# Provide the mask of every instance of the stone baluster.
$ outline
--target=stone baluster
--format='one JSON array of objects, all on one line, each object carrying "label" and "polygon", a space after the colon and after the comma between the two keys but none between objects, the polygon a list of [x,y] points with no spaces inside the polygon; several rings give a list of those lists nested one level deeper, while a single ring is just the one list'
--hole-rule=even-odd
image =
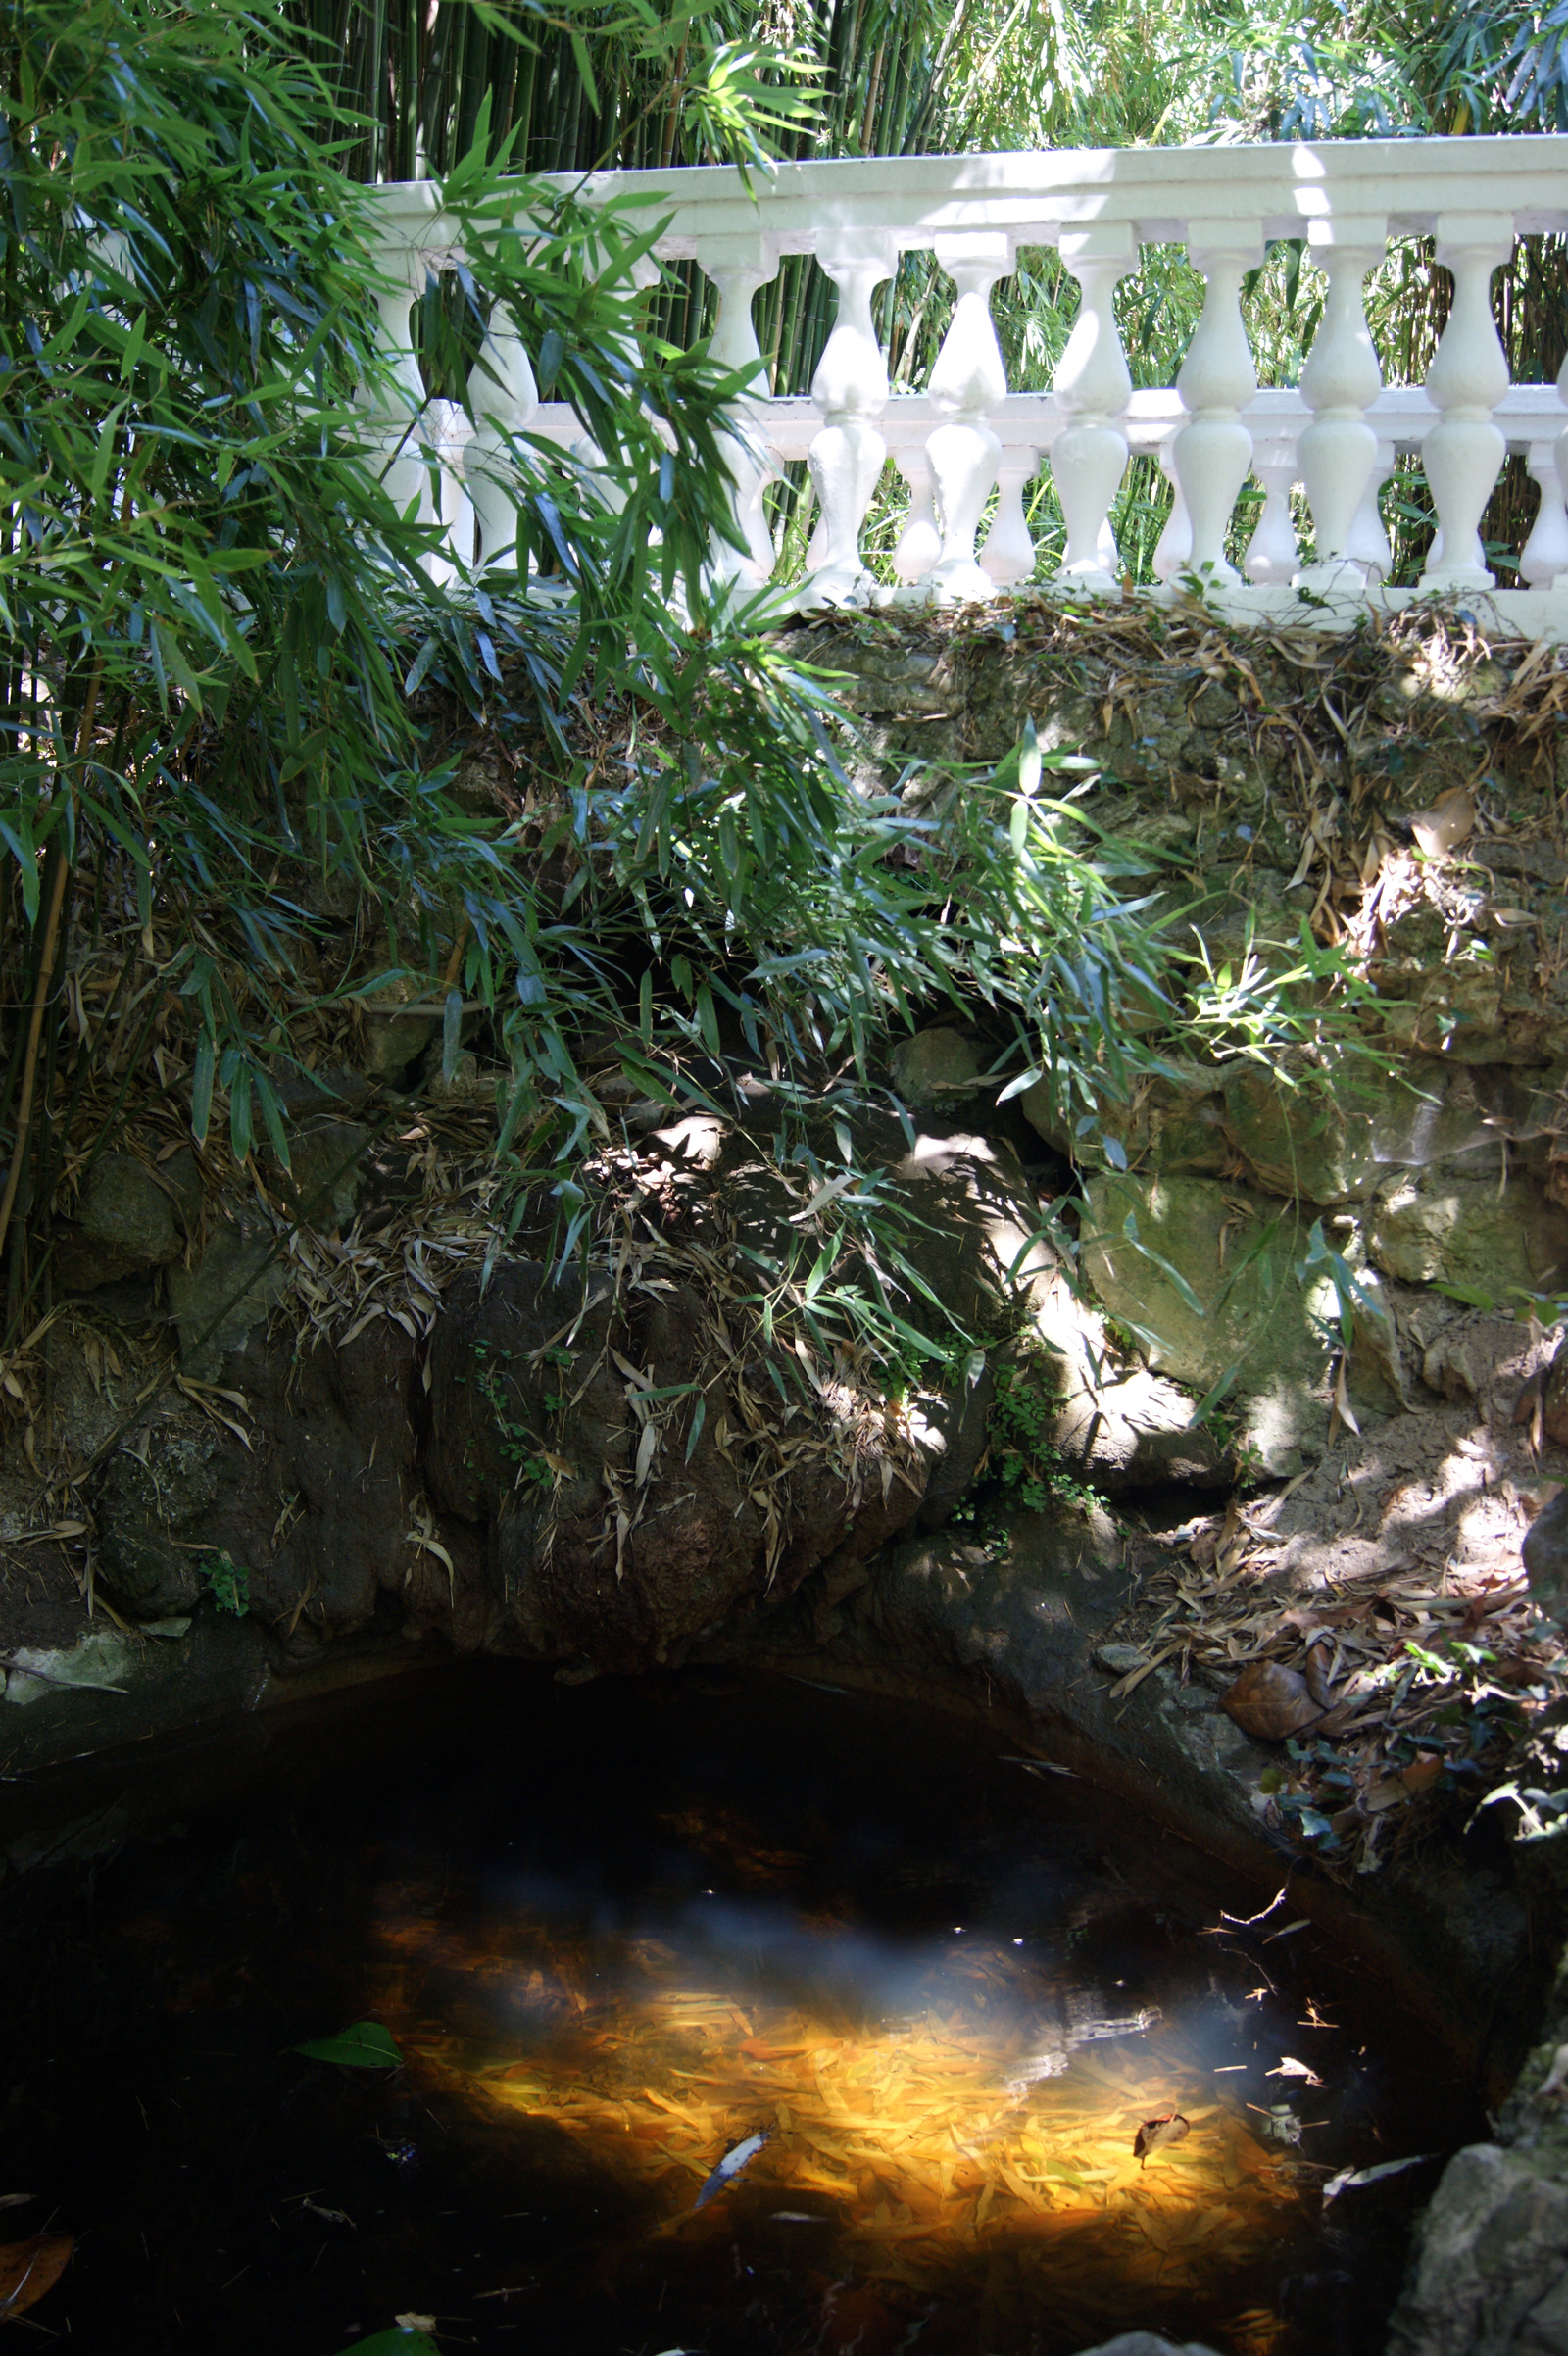
[{"label": "stone baluster", "polygon": [[1261,236],[1255,222],[1197,221],[1188,223],[1189,256],[1207,280],[1202,312],[1176,384],[1190,419],[1175,435],[1173,461],[1190,520],[1192,539],[1187,568],[1230,585],[1241,578],[1224,554],[1225,536],[1238,494],[1250,466],[1251,437],[1239,413],[1256,390],[1256,376],[1239,300],[1243,272],[1263,261]]},{"label": "stone baluster", "polygon": [[1004,447],[998,472],[998,503],[977,559],[980,566],[997,589],[1011,589],[1033,579],[1035,553],[1027,522],[1023,494],[1039,467],[1039,453],[1031,448]]},{"label": "stone baluster", "polygon": [[871,295],[896,270],[897,246],[891,235],[881,232],[834,232],[819,241],[816,258],[838,292],[837,319],[812,380],[811,393],[825,420],[808,451],[808,466],[821,510],[808,558],[812,575],[805,587],[809,602],[831,605],[860,602],[873,585],[859,558],[859,533],[886,457],[886,445],[876,423],[889,399],[889,379],[871,317]]},{"label": "stone baluster", "polygon": [[928,436],[927,450],[943,536],[941,554],[929,576],[930,589],[942,603],[990,599],[996,585],[975,559],[975,542],[988,496],[998,477],[1003,445],[986,420],[988,413],[1006,397],[1005,371],[990,312],[990,289],[1011,267],[1011,244],[1004,231],[939,235],[934,242],[937,263],[957,288],[957,305],[929,380],[930,400],[947,420]]},{"label": "stone baluster", "polygon": [[1393,569],[1394,560],[1392,545],[1381,515],[1380,493],[1396,472],[1395,445],[1390,441],[1377,442],[1375,460],[1351,524],[1347,554],[1360,566],[1367,584],[1381,584]]},{"label": "stone baluster", "polygon": [[372,392],[368,387],[363,400],[373,421],[372,434],[382,453],[379,474],[385,491],[401,515],[413,509],[416,521],[433,521],[437,504],[423,430],[426,398],[421,371],[412,341],[409,322],[414,302],[423,293],[427,258],[418,250],[403,246],[376,256],[383,280],[374,297],[378,315],[377,350],[385,366],[381,384]]},{"label": "stone baluster", "polygon": [[1308,247],[1327,280],[1324,314],[1300,378],[1300,391],[1313,417],[1298,443],[1300,471],[1312,513],[1316,550],[1315,560],[1298,573],[1297,585],[1319,596],[1362,592],[1366,580],[1351,551],[1356,515],[1377,461],[1378,439],[1366,417],[1382,388],[1381,368],[1365,320],[1362,289],[1366,274],[1383,260],[1387,242],[1387,220],[1348,215],[1339,219],[1314,219],[1308,222]]},{"label": "stone baluster", "polygon": [[936,516],[935,490],[927,451],[924,445],[895,450],[894,463],[908,491],[908,510],[892,557],[893,568],[901,581],[911,586],[926,579],[941,556],[942,539]]},{"label": "stone baluster", "polygon": [[1512,254],[1513,224],[1509,214],[1439,215],[1436,248],[1438,261],[1453,272],[1453,295],[1448,319],[1427,376],[1426,391],[1442,415],[1422,444],[1422,460],[1442,530],[1441,554],[1435,547],[1419,585],[1423,591],[1468,591],[1491,588],[1494,577],[1486,565],[1478,528],[1506,453],[1506,443],[1491,414],[1509,388],[1508,368],[1493,316],[1490,291],[1493,272]]},{"label": "stone baluster", "polygon": [[[1051,464],[1067,533],[1065,556],[1056,579],[1094,593],[1108,594],[1119,591],[1119,559],[1107,520],[1127,465],[1128,443],[1115,423],[1133,389],[1114,313],[1114,287],[1137,264],[1132,232],[1129,224],[1105,222],[1062,232],[1059,243],[1062,262],[1080,286],[1080,308],[1053,383],[1056,405],[1069,421],[1051,446]],[[1109,534],[1109,563],[1102,543]]]},{"label": "stone baluster", "polygon": [[1169,585],[1189,568],[1192,546],[1191,522],[1174,460],[1174,437],[1169,437],[1159,445],[1156,464],[1173,488],[1172,506],[1152,560],[1152,570],[1160,583]]},{"label": "stone baluster", "polygon": [[715,540],[710,560],[710,579],[736,582],[744,593],[757,594],[770,582],[777,555],[765,513],[764,494],[777,471],[767,445],[762,358],[755,330],[753,304],[758,290],[777,273],[778,257],[762,236],[732,235],[705,240],[699,253],[700,265],[716,289],[719,312],[710,347],[712,357],[725,368],[748,375],[750,388],[733,403],[734,430],[720,436],[720,447],[732,480],[732,519],[741,547]]},{"label": "stone baluster", "polygon": [[1258,435],[1252,451],[1250,470],[1265,490],[1264,506],[1245,555],[1243,568],[1248,582],[1257,586],[1285,586],[1296,580],[1299,567],[1299,549],[1291,508],[1290,493],[1301,475],[1293,435]]},{"label": "stone baluster", "polygon": [[464,457],[465,475],[478,533],[477,563],[484,569],[517,570],[517,484],[519,463],[514,449],[514,437],[526,429],[539,409],[537,386],[530,361],[510,313],[497,305],[467,385],[474,428]]},{"label": "stone baluster", "polygon": [[[1559,496],[1568,502],[1568,425],[1557,436],[1553,449],[1553,455],[1557,477]],[[1556,381],[1559,401],[1568,408],[1568,359],[1566,357]],[[1568,590],[1568,564],[1564,564],[1550,585],[1560,592]]]},{"label": "stone baluster", "polygon": [[439,585],[446,586],[474,565],[474,511],[465,479],[467,452],[472,436],[468,417],[461,401],[434,398],[427,405],[425,441],[428,457],[431,516],[443,526],[443,543],[425,559],[425,570]]},{"label": "stone baluster", "polygon": [[1551,589],[1561,577],[1568,583],[1568,514],[1556,462],[1557,443],[1549,441],[1531,442],[1527,457],[1527,471],[1541,493],[1537,514],[1517,565],[1522,579],[1533,589]]}]

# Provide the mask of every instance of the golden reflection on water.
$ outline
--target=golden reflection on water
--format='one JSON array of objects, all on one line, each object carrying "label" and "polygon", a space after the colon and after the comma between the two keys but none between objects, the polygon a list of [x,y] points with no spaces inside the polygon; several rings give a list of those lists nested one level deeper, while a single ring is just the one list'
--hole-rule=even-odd
[{"label": "golden reflection on water", "polygon": [[[857,2278],[923,2293],[978,2272],[997,2341],[1047,2295],[1054,2321],[1086,2341],[1125,2327],[1140,2304],[1227,2301],[1225,2333],[1240,2356],[1270,2356],[1283,2329],[1271,2305],[1241,2302],[1277,2282],[1282,2248],[1307,2219],[1301,2167],[1215,2071],[1240,2048],[1216,2038],[1211,2020],[1155,2019],[1144,2032],[1077,2046],[1060,2072],[1028,2083],[1046,2023],[1060,2023],[1060,1989],[1004,1944],[971,1942],[925,1973],[926,2006],[867,2023],[848,2020],[819,1989],[693,1986],[693,1957],[653,1939],[594,1947],[521,1916],[470,1938],[421,1914],[384,1915],[379,1934],[387,1968],[376,2002],[416,2069],[491,2112],[552,2123],[654,2210],[653,2240],[692,2242],[744,2231],[805,2235],[801,2258]],[[725,2150],[764,2126],[770,2140],[719,2200],[694,2214],[695,2194]],[[446,2018],[492,2014],[496,2034],[457,2035],[420,2012],[440,1985],[482,1996],[482,2006],[445,2004]],[[1132,2150],[1140,2124],[1177,2107],[1192,2133],[1140,2164]]]}]

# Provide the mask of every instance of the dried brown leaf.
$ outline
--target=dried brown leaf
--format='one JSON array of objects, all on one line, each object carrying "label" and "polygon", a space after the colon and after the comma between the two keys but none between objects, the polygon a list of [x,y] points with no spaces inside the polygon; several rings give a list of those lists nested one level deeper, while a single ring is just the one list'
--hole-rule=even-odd
[{"label": "dried brown leaf", "polygon": [[1407,822],[1417,846],[1429,859],[1446,858],[1469,837],[1476,823],[1477,810],[1473,796],[1468,788],[1458,787],[1444,795],[1430,808],[1411,813]]},{"label": "dried brown leaf", "polygon": [[0,2245],[0,2318],[9,2318],[32,2306],[53,2286],[73,2253],[74,2239],[69,2235],[37,2235],[19,2243]]},{"label": "dried brown leaf", "polygon": [[1173,2113],[1143,2122],[1138,2129],[1134,2143],[1134,2155],[1143,2163],[1155,2151],[1186,2139],[1191,2132],[1190,2123],[1181,2113]]},{"label": "dried brown leaf", "polygon": [[1251,1663],[1221,1697],[1219,1705],[1243,1732],[1258,1740],[1281,1742],[1323,1718],[1323,1706],[1313,1699],[1304,1679],[1298,1673],[1270,1660]]},{"label": "dried brown leaf", "polygon": [[1375,1815],[1393,1807],[1405,1804],[1431,1789],[1442,1777],[1444,1764],[1441,1758],[1428,1756],[1419,1759],[1406,1768],[1379,1780],[1362,1796],[1362,1806],[1366,1813]]}]

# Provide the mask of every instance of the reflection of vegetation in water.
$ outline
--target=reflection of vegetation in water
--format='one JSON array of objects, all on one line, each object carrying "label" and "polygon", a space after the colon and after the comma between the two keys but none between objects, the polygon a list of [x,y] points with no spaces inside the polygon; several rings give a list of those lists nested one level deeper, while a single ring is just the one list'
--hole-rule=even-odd
[{"label": "reflection of vegetation in water", "polygon": [[[1241,2102],[1221,2095],[1200,2035],[1159,2019],[1134,2042],[1067,2053],[1059,2027],[1061,1993],[1007,1945],[974,1942],[923,1974],[924,2010],[851,2027],[836,2006],[756,1993],[771,1976],[764,1952],[737,1993],[693,1983],[692,1955],[646,1939],[611,1957],[525,1921],[515,1923],[510,1963],[493,1938],[470,1948],[418,1912],[383,1922],[381,1939],[402,1965],[430,1965],[511,1988],[527,2024],[509,2051],[416,2025],[400,2031],[416,2071],[494,2109],[555,2124],[659,2212],[650,2239],[686,2245],[822,2219],[810,2258],[897,2291],[928,2292],[973,2274],[990,2306],[1032,2308],[1048,2292],[1054,2316],[1088,2340],[1125,2326],[1131,2299],[1172,2305],[1241,2296],[1305,2220],[1301,2173],[1271,2146]],[[742,2182],[700,2218],[692,2202],[720,2153],[764,2126],[773,2132]],[[1175,2105],[1192,2124],[1189,2137],[1137,2160],[1139,2127]],[[1253,2307],[1230,2334],[1247,2356],[1265,2356],[1278,2321]]]}]

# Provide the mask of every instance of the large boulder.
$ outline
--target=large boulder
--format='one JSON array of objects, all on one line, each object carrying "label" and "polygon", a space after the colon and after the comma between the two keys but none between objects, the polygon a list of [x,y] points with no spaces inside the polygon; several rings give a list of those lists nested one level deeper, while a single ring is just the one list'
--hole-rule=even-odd
[{"label": "large boulder", "polygon": [[924,1029],[897,1042],[891,1058],[894,1089],[906,1106],[918,1110],[962,1108],[963,1103],[981,1084],[981,1066],[973,1045],[959,1029],[944,1026]]},{"label": "large boulder", "polygon": [[174,1261],[181,1250],[186,1222],[180,1186],[129,1153],[104,1154],[85,1176],[71,1223],[64,1227],[55,1248],[55,1280],[68,1291],[86,1292]]},{"label": "large boulder", "polygon": [[1091,1167],[1120,1158],[1120,1166],[1149,1167],[1169,1175],[1219,1175],[1230,1165],[1234,1153],[1224,1126],[1224,1102],[1214,1068],[1173,1057],[1164,1071],[1140,1077],[1124,1099],[1097,1090],[1093,1111],[1066,1110],[1044,1077],[1019,1097],[1020,1108],[1033,1127],[1054,1149]]},{"label": "large boulder", "polygon": [[177,1330],[182,1363],[187,1374],[201,1381],[216,1382],[229,1354],[243,1348],[250,1333],[265,1320],[281,1296],[285,1274],[272,1233],[241,1211],[230,1219],[214,1218],[204,1248],[191,1265],[171,1267],[167,1280],[170,1308]]},{"label": "large boulder", "polygon": [[361,1065],[366,1076],[396,1086],[402,1081],[410,1065],[422,1054],[436,1033],[438,1016],[430,1011],[423,989],[409,979],[400,977],[365,1001],[361,1008]]},{"label": "large boulder", "polygon": [[1088,1384],[1062,1398],[1052,1425],[1051,1443],[1066,1470],[1113,1497],[1178,1483],[1201,1489],[1230,1487],[1238,1474],[1234,1453],[1214,1429],[1192,1423],[1196,1401],[1175,1384],[1146,1369],[1136,1368],[1120,1380],[1099,1386]]},{"label": "large boulder", "polygon": [[1232,1067],[1224,1083],[1225,1124],[1231,1143],[1263,1190],[1324,1206],[1358,1200],[1393,1166],[1422,1166],[1489,1142],[1492,1136],[1464,1072],[1448,1074],[1439,1064],[1419,1059],[1403,1071],[1357,1053],[1341,1055],[1326,1069],[1306,1065],[1283,1073],[1248,1060]]},{"label": "large boulder", "polygon": [[[805,1147],[810,1158],[779,1167],[771,1137],[705,1115],[669,1123],[600,1170],[609,1213],[620,1189],[626,1241],[587,1283],[559,1284],[535,1261],[508,1257],[455,1279],[426,1347],[388,1314],[348,1343],[305,1349],[265,1323],[280,1278],[266,1236],[219,1219],[197,1266],[171,1279],[188,1376],[223,1376],[223,1394],[171,1399],[109,1463],[97,1498],[104,1583],[142,1619],[190,1610],[202,1597],[204,1564],[225,1555],[247,1579],[251,1608],[291,1635],[343,1635],[367,1624],[385,1597],[412,1629],[562,1662],[570,1674],[676,1658],[697,1637],[831,1565],[838,1577],[917,1518],[943,1519],[971,1478],[984,1447],[991,1374],[972,1338],[1003,1344],[1054,1301],[1060,1271],[1035,1236],[1038,1206],[1007,1151],[935,1123],[910,1142],[901,1122],[860,1120],[857,1144],[888,1206],[874,1230],[858,1230],[821,1175],[839,1143],[831,1120]],[[859,1370],[862,1346],[852,1324],[822,1325],[833,1293],[870,1249],[907,1338],[930,1337],[923,1371],[893,1405]]]},{"label": "large boulder", "polygon": [[1082,1248],[1083,1269],[1104,1310],[1139,1339],[1152,1369],[1205,1395],[1217,1386],[1239,1405],[1245,1443],[1260,1469],[1274,1473],[1298,1470],[1302,1446],[1320,1446],[1328,1414],[1321,1393],[1326,1354],[1318,1323],[1338,1311],[1331,1283],[1299,1284],[1294,1275],[1307,1237],[1296,1206],[1204,1179],[1105,1174],[1088,1182]]},{"label": "large boulder", "polygon": [[1448,2164],[1420,2228],[1414,2264],[1391,2327],[1391,2356],[1568,2356],[1568,2190],[1541,2157],[1483,2143],[1463,2150]]},{"label": "large boulder", "polygon": [[225,1367],[225,1393],[210,1409],[169,1394],[153,1421],[109,1459],[94,1502],[100,1531],[98,1574],[120,1604],[146,1621],[193,1609],[213,1583],[203,1571],[224,1559],[243,1575],[251,1610],[289,1633],[343,1634],[368,1623],[383,1591],[399,1598],[427,1587],[449,1597],[448,1632],[483,1632],[483,1601],[465,1558],[461,1595],[453,1542],[432,1555],[433,1526],[417,1505],[415,1344],[399,1325],[381,1318],[348,1344],[295,1352],[290,1336],[271,1341],[258,1331]]},{"label": "large boulder", "polygon": [[307,1115],[290,1136],[289,1197],[303,1222],[318,1230],[345,1230],[351,1225],[367,1176],[367,1162],[374,1132],[363,1123],[314,1112]]},{"label": "large boulder", "polygon": [[[817,1175],[778,1168],[767,1141],[716,1119],[692,1117],[653,1134],[640,1172],[658,1193],[667,1247],[649,1247],[636,1283],[561,1289],[535,1264],[513,1262],[456,1284],[431,1343],[426,1490],[437,1511],[475,1532],[520,1650],[600,1669],[671,1659],[729,1619],[788,1594],[820,1565],[842,1573],[914,1521],[928,1499],[938,1517],[956,1502],[982,1450],[989,1387],[979,1366],[912,1394],[897,1415],[855,1379],[854,1357],[790,1313],[787,1283],[772,1343],[734,1297],[758,1265],[805,1286],[832,1232],[811,1214]],[[955,1330],[997,1336],[1026,1320],[1032,1288],[1054,1272],[1032,1239],[1034,1203],[1011,1157],[983,1139],[937,1128],[908,1143],[898,1124],[860,1121],[857,1144],[908,1220],[893,1249],[905,1266],[893,1279],[905,1320],[951,1344]],[[857,1255],[852,1230],[843,1243],[846,1267]]]},{"label": "large boulder", "polygon": [[1568,1288],[1568,1213],[1545,1201],[1530,1179],[1508,1179],[1500,1188],[1495,1181],[1442,1172],[1400,1174],[1378,1189],[1368,1225],[1368,1251],[1375,1263],[1389,1275],[1413,1284],[1437,1283],[1502,1303],[1513,1294]]}]

